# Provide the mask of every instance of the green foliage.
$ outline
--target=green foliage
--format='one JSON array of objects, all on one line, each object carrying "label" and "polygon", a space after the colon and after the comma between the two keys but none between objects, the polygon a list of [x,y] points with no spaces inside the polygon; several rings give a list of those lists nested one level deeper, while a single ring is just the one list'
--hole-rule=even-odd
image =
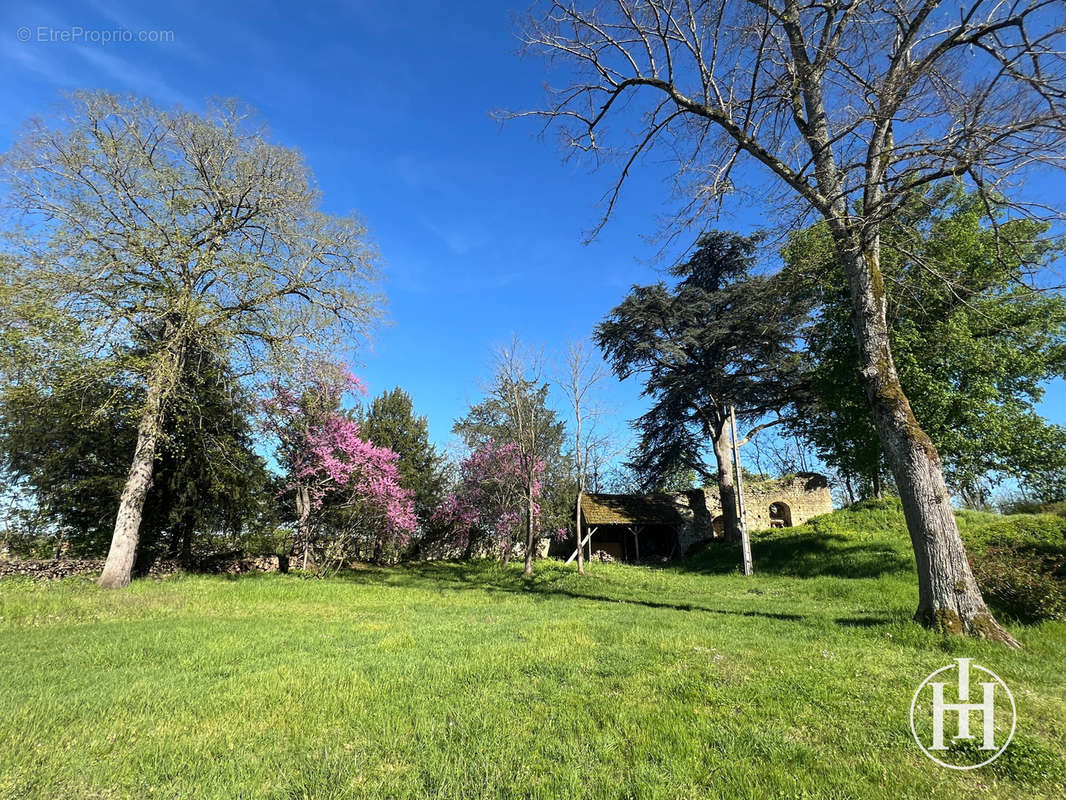
[{"label": "green foliage", "polygon": [[1043,502],[1023,500],[1010,500],[1001,505],[1001,511],[1005,514],[1051,514],[1066,518],[1066,502]]},{"label": "green foliage", "polygon": [[422,528],[428,524],[430,515],[441,499],[444,481],[442,459],[429,439],[427,417],[415,415],[411,396],[405,391],[397,387],[372,400],[368,408],[360,408],[356,416],[362,437],[380,447],[386,447],[399,454],[398,466],[403,488],[413,491],[416,511]]},{"label": "green foliage", "polygon": [[959,513],[960,530],[966,543],[972,568],[986,601],[997,611],[1022,622],[1035,622],[1047,619],[1066,620],[1066,516],[1047,513],[1021,513],[1005,515],[966,511]]},{"label": "green foliage", "polygon": [[[983,503],[988,476],[1012,475],[1053,500],[1066,471],[1066,429],[1046,423],[1034,410],[1045,380],[1066,374],[1066,297],[1058,293],[1032,291],[1020,279],[1062,252],[1062,243],[1045,239],[1048,226],[1028,220],[998,220],[998,231],[988,227],[982,202],[947,183],[912,201],[883,232],[882,249],[892,350],[904,390],[923,429],[931,436],[942,458],[948,483],[973,503]],[[813,445],[828,465],[870,487],[882,469],[881,448],[865,396],[858,379],[858,355],[851,326],[848,286],[825,228],[820,224],[795,236],[783,252],[786,263],[782,285],[789,285],[792,296],[816,300],[821,312],[807,339],[813,402],[805,412],[797,415],[791,427]]]},{"label": "green foliage", "polygon": [[75,553],[97,556],[107,550],[120,495],[136,439],[136,422],[131,417],[131,409],[140,399],[136,391],[118,382],[101,381],[89,376],[85,381],[68,378],[64,388],[49,389],[31,385],[13,385],[6,388],[0,398],[0,467],[7,480],[24,485],[29,498],[39,513],[38,522],[49,527],[36,531],[40,537],[50,532],[70,541]]},{"label": "green foliage", "polygon": [[1066,620],[1066,555],[1052,555],[1035,552],[1023,546],[990,547],[970,555],[970,564],[986,602],[1009,617],[1025,623],[1032,623],[1052,619]]},{"label": "green foliage", "polygon": [[[137,436],[138,409],[143,401],[143,387],[126,379],[113,363],[81,363],[77,373],[68,372],[57,385],[12,384],[0,394],[0,470],[12,480],[23,484],[39,516],[37,536],[51,533],[68,541],[76,554],[97,556],[105,554],[111,537],[115,514]],[[232,547],[251,522],[267,524],[273,509],[263,460],[253,452],[248,402],[234,382],[206,352],[191,355],[182,374],[175,403],[164,419],[164,437],[157,460],[155,479],[146,499],[142,538],[142,563],[159,556],[192,556],[193,545],[206,552]]]}]

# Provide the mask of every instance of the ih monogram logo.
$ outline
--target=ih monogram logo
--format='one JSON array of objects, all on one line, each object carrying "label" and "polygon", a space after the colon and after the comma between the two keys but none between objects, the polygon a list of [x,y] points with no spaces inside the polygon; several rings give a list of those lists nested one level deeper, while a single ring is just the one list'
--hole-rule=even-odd
[{"label": "ih monogram logo", "polygon": [[[930,674],[915,692],[910,711],[911,729],[916,741],[927,756],[940,765],[954,769],[973,769],[990,763],[1004,751],[1012,738],[1016,724],[1016,713],[1013,697],[1008,687],[996,674],[966,658],[957,658],[955,663],[941,668]],[[997,698],[1001,703],[1010,702],[1010,732],[1000,736],[1001,744],[997,745],[996,712]],[[950,734],[951,742],[964,745],[957,749],[952,760],[959,763],[949,763],[937,755],[946,757],[952,749],[945,741],[945,730]],[[978,756],[973,756],[973,747],[966,747],[967,741],[979,739]],[[955,681],[933,680],[938,676],[949,677],[954,670],[958,673]],[[977,675],[979,690],[975,690],[971,682],[972,670],[982,674]],[[980,695],[980,702],[971,702],[971,694]],[[972,733],[974,720],[980,737]],[[945,700],[957,696],[957,703]],[[928,723],[931,709],[931,733]],[[985,676],[992,680],[979,680]]]}]

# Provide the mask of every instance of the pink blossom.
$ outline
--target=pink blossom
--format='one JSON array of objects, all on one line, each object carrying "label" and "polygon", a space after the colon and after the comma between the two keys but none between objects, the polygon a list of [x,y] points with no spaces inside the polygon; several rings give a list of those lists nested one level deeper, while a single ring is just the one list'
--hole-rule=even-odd
[{"label": "pink blossom", "polygon": [[343,395],[351,392],[366,393],[365,385],[342,365],[318,365],[305,369],[299,391],[275,381],[268,386],[271,393],[263,402],[266,429],[276,437],[278,459],[286,474],[286,491],[307,493],[312,511],[317,511],[327,502],[357,508],[370,529],[376,529],[378,536],[394,535],[399,544],[405,544],[417,525],[412,492],[401,487],[397,453],[361,438],[358,424],[340,410]]},{"label": "pink blossom", "polygon": [[[464,548],[473,536],[480,533],[501,544],[505,549],[509,549],[522,523],[527,501],[526,483],[527,473],[523,455],[517,444],[491,441],[474,450],[460,465],[459,481],[455,492],[447,496],[434,513],[435,520],[450,527],[457,545]],[[545,464],[539,460],[533,465],[531,491],[535,530],[540,514],[539,498],[542,490],[540,478]]]}]

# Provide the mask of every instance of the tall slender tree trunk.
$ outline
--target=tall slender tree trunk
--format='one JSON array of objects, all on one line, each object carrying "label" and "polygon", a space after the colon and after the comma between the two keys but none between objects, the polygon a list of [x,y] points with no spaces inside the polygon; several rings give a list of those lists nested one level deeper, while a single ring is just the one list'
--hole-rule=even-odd
[{"label": "tall slender tree trunk", "polygon": [[533,569],[534,527],[534,506],[533,483],[529,481],[526,488],[526,547],[524,573],[526,575],[532,574]]},{"label": "tall slender tree trunk", "polygon": [[717,424],[712,432],[712,444],[717,466],[717,483],[724,524],[723,531],[726,539],[730,541],[741,541],[741,535],[736,493],[733,474],[733,466],[728,426],[723,418],[721,424]]},{"label": "tall slender tree trunk", "polygon": [[136,555],[144,503],[153,481],[154,462],[161,434],[166,402],[178,380],[182,365],[184,350],[183,343],[175,341],[167,350],[167,354],[149,376],[147,397],[138,427],[138,435],[132,462],[121,496],[110,548],[98,584],[101,588],[122,588],[129,584]]},{"label": "tall slender tree trunk", "polygon": [[311,501],[308,487],[302,485],[297,489],[296,496],[297,518],[297,530],[298,540],[303,549],[301,570],[308,570],[310,555],[310,541],[311,537],[310,524]]},{"label": "tall slender tree trunk", "polygon": [[886,297],[880,266],[879,242],[875,240],[869,247],[845,249],[844,255],[851,285],[852,318],[860,355],[861,378],[873,411],[875,424],[900,495],[916,561],[919,585],[919,604],[914,618],[928,627],[954,633],[967,633],[1019,646],[989,612],[969,566],[943,475],[939,455],[931,440],[918,423],[900,383],[891,353],[886,315]]},{"label": "tall slender tree trunk", "polygon": [[584,555],[582,543],[581,516],[581,505],[582,491],[579,486],[577,497],[575,516],[575,528],[577,539],[577,570],[579,575],[585,575],[584,564]]},{"label": "tall slender tree trunk", "polygon": [[585,483],[582,435],[581,391],[578,382],[579,371],[575,369],[573,381],[573,391],[575,414],[575,455],[577,478],[577,497],[575,509],[575,528],[577,540],[577,571],[579,575],[585,575],[581,525],[581,499]]}]

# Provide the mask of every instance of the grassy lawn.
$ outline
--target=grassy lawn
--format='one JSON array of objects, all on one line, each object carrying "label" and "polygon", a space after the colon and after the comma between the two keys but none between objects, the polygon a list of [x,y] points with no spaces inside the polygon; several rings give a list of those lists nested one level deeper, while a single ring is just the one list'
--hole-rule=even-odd
[{"label": "grassy lawn", "polygon": [[[909,552],[896,511],[876,509],[834,514],[831,522],[755,537],[756,578],[734,574],[735,551],[720,546],[669,570],[593,564],[584,580],[558,564],[540,563],[532,580],[492,563],[419,565],[357,572],[326,581],[279,575],[234,578],[186,576],[136,582],[126,591],[103,593],[83,579],[44,584],[10,579],[0,584],[0,798],[370,798],[413,797],[674,798],[1063,797],[1066,793],[1066,624],[1011,625],[1025,651],[929,634],[909,621],[917,598]],[[1020,724],[1010,749],[990,766],[966,773],[937,768],[920,753],[909,732],[908,709],[913,690],[928,673],[961,655],[970,655],[1006,680],[1017,703]]]}]

